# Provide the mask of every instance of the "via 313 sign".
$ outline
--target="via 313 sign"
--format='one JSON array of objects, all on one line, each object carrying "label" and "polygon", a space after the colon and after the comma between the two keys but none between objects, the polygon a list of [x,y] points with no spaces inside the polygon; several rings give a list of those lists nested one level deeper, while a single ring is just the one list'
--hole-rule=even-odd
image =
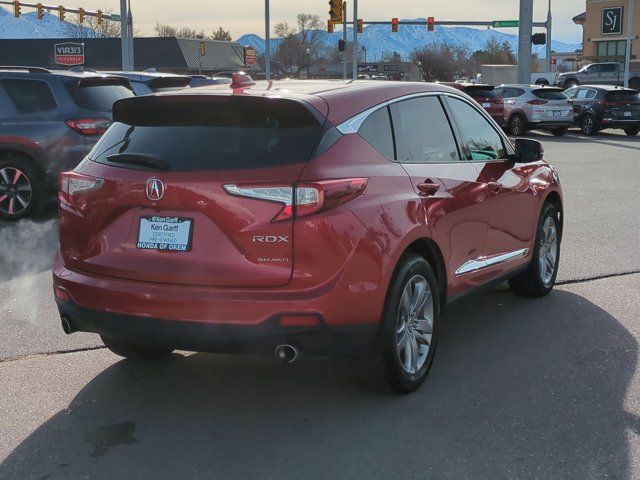
[{"label": "via 313 sign", "polygon": [[622,35],[623,15],[623,6],[615,7],[604,8],[602,12],[602,35]]},{"label": "via 313 sign", "polygon": [[66,43],[54,44],[55,62],[57,65],[72,66],[83,65],[85,61],[84,44],[80,43],[64,42]]}]

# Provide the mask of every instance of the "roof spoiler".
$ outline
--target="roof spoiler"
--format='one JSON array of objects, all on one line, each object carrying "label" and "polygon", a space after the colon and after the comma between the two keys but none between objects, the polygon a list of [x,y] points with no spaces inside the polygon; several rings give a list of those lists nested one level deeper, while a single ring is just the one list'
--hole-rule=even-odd
[{"label": "roof spoiler", "polygon": [[185,76],[168,76],[166,77],[157,77],[150,80],[146,83],[152,90],[167,88],[183,88],[189,86],[191,81],[191,77]]},{"label": "roof spoiler", "polygon": [[77,83],[78,87],[105,86],[111,85],[118,86],[123,86],[127,88],[132,89],[129,79],[125,77],[112,75],[97,75],[95,76],[90,76],[84,77],[79,79]]},{"label": "roof spoiler", "polygon": [[30,73],[46,73],[50,74],[52,72],[51,71],[45,68],[40,67],[22,66],[0,66],[0,70],[19,71],[27,71]]}]

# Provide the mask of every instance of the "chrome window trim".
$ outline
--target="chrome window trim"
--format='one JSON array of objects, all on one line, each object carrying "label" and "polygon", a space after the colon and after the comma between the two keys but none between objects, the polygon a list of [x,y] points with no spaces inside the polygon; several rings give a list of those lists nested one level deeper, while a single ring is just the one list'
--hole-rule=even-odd
[{"label": "chrome window trim", "polygon": [[490,257],[483,257],[465,262],[465,263],[458,268],[455,272],[455,276],[458,276],[479,271],[487,268],[501,264],[518,259],[526,257],[529,252],[528,248],[518,250]]}]

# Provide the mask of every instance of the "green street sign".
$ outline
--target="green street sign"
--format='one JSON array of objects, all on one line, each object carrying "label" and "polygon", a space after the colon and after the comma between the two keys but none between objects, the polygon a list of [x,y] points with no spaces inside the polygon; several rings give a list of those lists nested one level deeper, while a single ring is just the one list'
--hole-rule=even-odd
[{"label": "green street sign", "polygon": [[111,14],[110,16],[112,21],[119,21],[121,20],[121,16],[117,14]]},{"label": "green street sign", "polygon": [[506,20],[502,21],[493,21],[492,23],[492,27],[495,28],[519,27],[520,23],[519,20]]}]

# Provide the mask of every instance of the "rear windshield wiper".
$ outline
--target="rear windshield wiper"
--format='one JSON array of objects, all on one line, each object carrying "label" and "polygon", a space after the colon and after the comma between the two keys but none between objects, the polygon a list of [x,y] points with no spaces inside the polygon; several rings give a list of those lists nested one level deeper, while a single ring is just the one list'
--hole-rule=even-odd
[{"label": "rear windshield wiper", "polygon": [[128,153],[122,153],[118,154],[114,154],[106,156],[106,160],[113,163],[129,164],[165,171],[169,170],[169,166],[168,162],[153,155]]}]

